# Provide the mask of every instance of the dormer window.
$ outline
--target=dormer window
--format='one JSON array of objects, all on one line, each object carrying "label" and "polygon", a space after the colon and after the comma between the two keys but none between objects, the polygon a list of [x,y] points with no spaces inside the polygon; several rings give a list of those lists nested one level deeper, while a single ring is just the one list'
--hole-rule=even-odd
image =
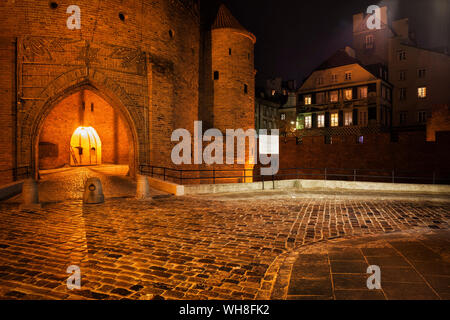
[{"label": "dormer window", "polygon": [[345,75],[345,80],[347,81],[352,80],[352,72],[346,72]]},{"label": "dormer window", "polygon": [[402,50],[401,50],[397,52],[398,59],[399,61],[403,61],[406,60],[406,51]]},{"label": "dormer window", "polygon": [[307,105],[311,105],[312,101],[312,97],[311,95],[308,95],[304,96],[304,104]]}]

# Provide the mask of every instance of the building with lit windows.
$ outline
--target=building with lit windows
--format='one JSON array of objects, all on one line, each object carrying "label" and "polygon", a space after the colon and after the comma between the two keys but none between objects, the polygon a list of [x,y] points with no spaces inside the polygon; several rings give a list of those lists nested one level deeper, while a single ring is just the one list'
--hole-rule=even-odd
[{"label": "building with lit windows", "polygon": [[450,82],[450,57],[447,49],[437,51],[418,47],[414,33],[410,29],[408,18],[390,22],[387,7],[382,7],[381,12],[381,28],[372,30],[367,27],[368,16],[361,13],[353,15],[353,48],[347,47],[337,52],[309,75],[298,91],[299,98],[296,136],[315,135],[324,135],[326,142],[332,143],[332,135],[353,135],[361,138],[366,133],[391,132],[394,141],[397,131],[425,131],[427,121],[431,116],[434,106],[450,104],[450,92],[447,87]]},{"label": "building with lit windows", "polygon": [[298,97],[297,118],[296,123],[298,136],[324,136],[326,143],[332,143],[332,136],[346,136],[358,142],[363,142],[362,136],[388,130],[391,126],[392,104],[392,92],[393,86],[383,77],[379,77],[376,71],[383,67],[377,64],[370,66],[363,66],[360,61],[356,59],[354,50],[348,47],[338,51],[310,74],[298,91]]},{"label": "building with lit windows", "polygon": [[[356,57],[365,65],[381,64],[387,67],[387,76],[390,83],[394,86],[393,96],[393,126],[398,129],[409,130],[414,129],[424,130],[427,120],[431,115],[434,105],[448,104],[450,100],[450,92],[447,87],[450,82],[450,59],[448,48],[436,50],[422,48],[418,46],[415,35],[410,26],[408,19],[402,19],[390,22],[388,9],[384,6],[381,10],[381,28],[377,30],[368,30],[367,25],[368,16],[360,13],[353,16],[353,47],[356,52]],[[386,76],[384,71],[380,70],[378,76]]]}]

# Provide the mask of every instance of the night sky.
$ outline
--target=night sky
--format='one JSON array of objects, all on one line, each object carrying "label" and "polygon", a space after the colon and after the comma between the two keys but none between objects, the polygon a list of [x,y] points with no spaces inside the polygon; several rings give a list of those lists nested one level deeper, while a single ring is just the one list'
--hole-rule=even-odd
[{"label": "night sky", "polygon": [[387,5],[390,10],[390,16],[394,19],[409,18],[411,26],[416,33],[419,46],[427,48],[450,46],[450,24],[447,20],[450,16],[450,0],[334,0],[222,0],[241,23],[245,27],[257,36],[257,43],[255,49],[255,66],[258,71],[257,78],[257,85],[261,86],[265,83],[265,79],[281,75],[284,79],[295,79],[299,81],[298,86],[309,73],[337,50],[348,45],[352,46],[352,24],[353,14],[366,11],[369,5],[376,4],[380,6]]}]

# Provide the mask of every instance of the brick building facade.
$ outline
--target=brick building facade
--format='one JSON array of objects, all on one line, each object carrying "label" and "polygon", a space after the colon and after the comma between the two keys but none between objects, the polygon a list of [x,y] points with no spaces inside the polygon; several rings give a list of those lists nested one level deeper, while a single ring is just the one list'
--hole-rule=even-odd
[{"label": "brick building facade", "polygon": [[[99,3],[85,0],[76,2],[81,11],[81,29],[69,30],[66,24],[71,14],[65,12],[72,3],[66,0],[48,1],[23,0],[19,1],[7,0],[0,3],[0,102],[0,170],[9,170],[2,177],[2,183],[13,180],[13,169],[29,165],[36,177],[40,163],[44,167],[58,167],[68,163],[69,138],[76,126],[81,126],[78,108],[83,107],[102,140],[105,163],[129,163],[131,176],[138,172],[140,164],[173,167],[170,155],[175,143],[171,142],[171,133],[178,128],[184,128],[193,133],[194,120],[203,120],[206,124],[205,128],[214,126],[222,130],[229,128],[249,128],[254,126],[254,77],[253,54],[254,36],[243,28],[226,8],[213,1],[182,0],[132,1],[107,0]],[[83,91],[85,99],[77,98]],[[216,71],[221,75],[215,80]]]}]

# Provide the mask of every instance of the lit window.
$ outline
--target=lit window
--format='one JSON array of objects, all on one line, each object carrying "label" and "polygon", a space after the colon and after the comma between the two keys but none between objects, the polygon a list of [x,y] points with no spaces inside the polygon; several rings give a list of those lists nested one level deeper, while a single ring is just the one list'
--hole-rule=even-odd
[{"label": "lit window", "polygon": [[362,99],[366,99],[368,94],[368,87],[360,87],[359,90],[359,98]]},{"label": "lit window", "polygon": [[400,100],[406,100],[406,88],[400,88]]},{"label": "lit window", "polygon": [[398,56],[398,60],[400,61],[402,61],[406,60],[406,51],[402,50],[401,50],[397,52]]},{"label": "lit window", "polygon": [[353,98],[353,90],[351,89],[346,89],[345,88],[344,93],[345,100],[352,100]]},{"label": "lit window", "polygon": [[428,97],[427,96],[427,88],[425,87],[419,87],[418,90],[418,97],[423,99],[424,98]]},{"label": "lit window", "polygon": [[306,116],[305,117],[305,128],[312,128],[312,116],[310,115]]},{"label": "lit window", "polygon": [[370,49],[373,48],[374,43],[374,39],[373,35],[367,35],[365,39],[365,45],[366,49]]},{"label": "lit window", "polygon": [[276,90],[272,90],[271,94],[272,94],[273,97],[276,93]]},{"label": "lit window", "polygon": [[352,78],[352,72],[346,72],[345,75],[345,80],[351,80]]},{"label": "lit window", "polygon": [[325,126],[325,115],[323,114],[319,114],[317,117],[317,124],[319,128],[321,128]]},{"label": "lit window", "polygon": [[281,116],[281,120],[286,120],[286,114],[282,113]]},{"label": "lit window", "polygon": [[333,102],[338,102],[338,91],[331,91],[330,94],[330,101]]},{"label": "lit window", "polygon": [[351,126],[353,123],[353,113],[352,111],[348,111],[344,113],[344,120],[345,126]]},{"label": "lit window", "polygon": [[427,119],[427,112],[425,111],[419,111],[418,114],[418,122],[421,123],[426,123]]},{"label": "lit window", "polygon": [[339,116],[337,112],[331,114],[331,126],[334,127],[338,126],[339,124]]},{"label": "lit window", "polygon": [[426,76],[426,69],[419,69],[418,72],[418,77],[421,78],[425,78]]},{"label": "lit window", "polygon": [[312,101],[312,99],[311,95],[306,95],[308,96],[304,96],[304,104],[307,105],[311,105]]}]

